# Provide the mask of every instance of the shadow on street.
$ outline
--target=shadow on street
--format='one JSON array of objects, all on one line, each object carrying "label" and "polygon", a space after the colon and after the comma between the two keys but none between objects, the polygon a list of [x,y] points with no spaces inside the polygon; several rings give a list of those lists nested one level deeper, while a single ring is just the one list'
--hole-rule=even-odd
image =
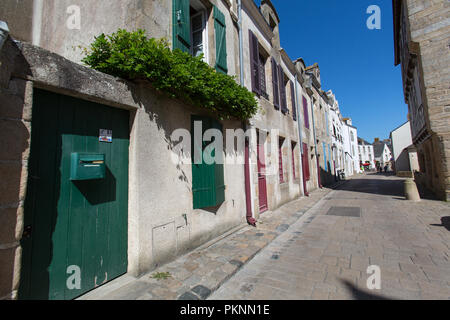
[{"label": "shadow on street", "polygon": [[444,227],[449,231],[450,231],[450,216],[445,216],[447,217],[442,217],[441,220],[441,224],[431,224],[431,226]]},{"label": "shadow on street", "polygon": [[370,179],[352,179],[347,183],[338,187],[337,190],[356,192],[396,197],[400,197],[404,200],[403,184],[404,184],[403,180],[392,180]]},{"label": "shadow on street", "polygon": [[[404,183],[405,179],[379,179],[375,176],[392,177],[396,177],[393,172],[382,173],[372,172],[365,175],[366,178],[358,178],[352,179],[347,183],[336,188],[337,190],[356,192],[380,195],[390,196],[397,200],[405,200],[404,187]],[[418,183],[417,186],[421,199],[440,201],[430,190],[419,184]]]},{"label": "shadow on street", "polygon": [[348,291],[352,294],[355,300],[396,300],[391,298],[390,298],[379,295],[368,293],[359,289],[350,282],[346,280],[342,280],[342,282],[345,286]]}]

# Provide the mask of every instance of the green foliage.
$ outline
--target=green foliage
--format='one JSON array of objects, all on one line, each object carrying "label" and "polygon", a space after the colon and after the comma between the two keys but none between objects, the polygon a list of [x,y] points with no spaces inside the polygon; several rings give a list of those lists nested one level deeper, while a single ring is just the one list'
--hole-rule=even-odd
[{"label": "green foliage", "polygon": [[164,280],[172,277],[170,273],[168,272],[156,272],[158,273],[154,273],[151,277],[158,280],[158,281],[160,280]]},{"label": "green foliage", "polygon": [[196,106],[205,108],[217,113],[220,118],[228,118],[232,117],[244,120],[252,117],[257,111],[258,106],[253,93],[237,84],[234,77],[217,72],[202,60],[202,56],[194,57],[178,49],[172,51],[167,41],[162,39],[147,38],[144,31],[130,32],[120,29],[115,33],[109,36],[101,35],[95,38],[82,61],[94,69],[102,72],[129,80],[144,79],[149,80],[155,88],[166,93],[171,97],[180,99]]}]

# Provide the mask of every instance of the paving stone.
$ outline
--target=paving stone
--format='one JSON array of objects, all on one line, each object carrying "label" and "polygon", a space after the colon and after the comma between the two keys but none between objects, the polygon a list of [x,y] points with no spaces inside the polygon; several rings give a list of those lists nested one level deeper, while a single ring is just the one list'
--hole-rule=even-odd
[{"label": "paving stone", "polygon": [[284,232],[289,229],[289,225],[287,224],[284,224],[280,225],[275,229],[279,232]]},{"label": "paving stone", "polygon": [[191,290],[191,291],[195,293],[203,300],[204,300],[211,294],[211,290],[205,286],[199,285],[195,287]]},{"label": "paving stone", "polygon": [[185,292],[185,293],[181,295],[178,299],[179,300],[199,300],[199,297],[198,297],[192,293],[190,292]]}]

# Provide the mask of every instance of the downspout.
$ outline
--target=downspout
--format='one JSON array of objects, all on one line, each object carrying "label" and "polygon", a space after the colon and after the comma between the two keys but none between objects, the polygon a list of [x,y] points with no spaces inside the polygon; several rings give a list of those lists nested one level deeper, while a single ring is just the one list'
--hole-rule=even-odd
[{"label": "downspout", "polygon": [[298,87],[298,75],[296,72],[295,77],[295,97],[296,107],[297,121],[299,136],[300,161],[300,163],[302,170],[301,172],[302,176],[302,182],[303,194],[304,196],[308,196],[308,192],[307,192],[304,174],[303,153],[302,125],[302,120],[299,106]]},{"label": "downspout", "polygon": [[[253,226],[256,226],[256,221],[253,216],[253,204],[252,189],[251,187],[252,183],[250,165],[251,161],[250,160],[250,146],[251,142],[249,137],[245,137],[245,144],[244,155],[245,161],[244,170],[245,186],[246,208],[246,219],[248,223]],[[244,88],[244,78],[243,55],[243,47],[242,24],[242,0],[237,0],[238,9],[238,25],[239,47],[239,55],[240,77],[240,85]],[[244,131],[248,132],[246,131],[252,127],[246,121],[243,124]]]},{"label": "downspout", "polygon": [[318,183],[318,187],[320,188],[324,188],[323,187],[321,183],[319,157],[318,159],[317,147],[316,132],[315,126],[314,107],[314,100],[312,104],[311,102],[311,110],[313,126],[313,135],[314,139],[315,153],[317,165]]},{"label": "downspout", "polygon": [[243,60],[243,47],[242,26],[242,0],[237,0],[238,6],[238,25],[239,45],[239,53],[240,73],[240,82],[241,86],[244,86],[244,81]]}]

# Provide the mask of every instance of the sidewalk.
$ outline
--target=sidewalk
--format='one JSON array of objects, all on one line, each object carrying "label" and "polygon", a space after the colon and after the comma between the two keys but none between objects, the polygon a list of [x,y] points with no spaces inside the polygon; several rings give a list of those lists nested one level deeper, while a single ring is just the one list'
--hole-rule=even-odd
[{"label": "sidewalk", "polygon": [[[328,194],[335,187],[319,189],[311,193],[309,197],[304,197],[288,203],[274,211],[265,213],[259,219],[256,228],[246,225],[239,227],[217,239],[170,263],[162,266],[150,273],[137,278],[125,275],[79,298],[81,300],[203,300],[208,297],[230,278],[259,252],[279,236],[287,231],[291,225],[299,220],[307,218],[307,211]],[[153,275],[158,274],[162,275],[169,272],[169,278],[156,280]],[[339,185],[347,181],[343,181],[336,184]]]}]

